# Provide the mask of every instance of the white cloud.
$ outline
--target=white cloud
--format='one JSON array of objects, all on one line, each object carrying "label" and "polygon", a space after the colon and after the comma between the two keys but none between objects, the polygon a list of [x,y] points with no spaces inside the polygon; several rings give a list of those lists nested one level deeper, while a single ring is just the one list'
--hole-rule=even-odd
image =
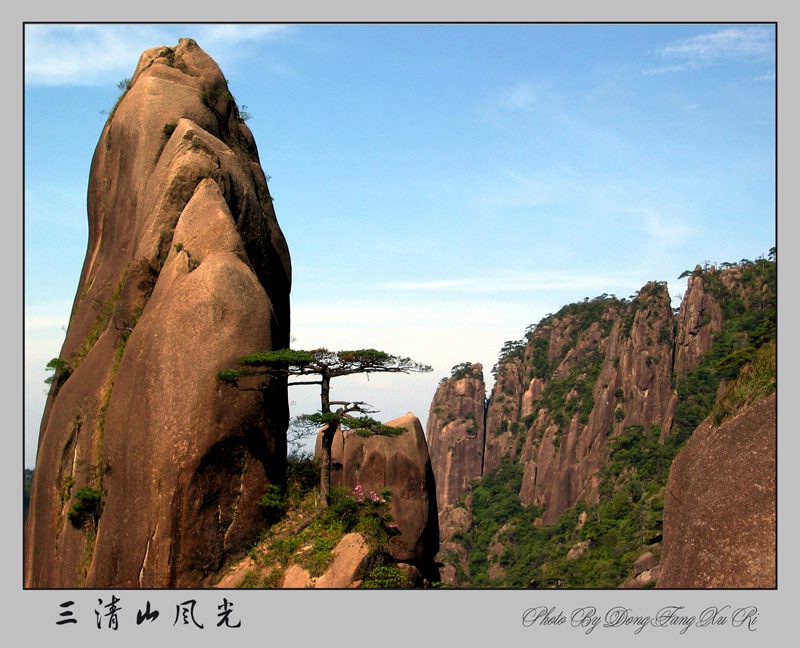
[{"label": "white cloud", "polygon": [[25,26],[25,81],[29,84],[52,85],[99,85],[117,81],[132,74],[141,52],[152,47],[176,44],[180,37],[193,37],[205,51],[216,48],[213,56],[222,67],[222,59],[237,57],[241,51],[238,46],[245,42],[262,41],[281,37],[292,31],[291,26],[262,24],[200,25],[58,25],[33,24]]},{"label": "white cloud", "polygon": [[650,75],[667,73],[672,72],[677,72],[686,69],[684,65],[670,65],[666,66],[662,66],[654,68],[645,69],[644,73]]},{"label": "white cloud", "polygon": [[531,114],[539,119],[551,118],[553,109],[553,97],[547,92],[550,88],[550,84],[546,82],[521,81],[512,86],[506,86],[505,90],[498,93],[492,93],[484,104],[478,108],[476,114],[481,122],[485,123],[496,129],[503,129],[514,124],[516,119],[523,113]]},{"label": "white cloud", "polygon": [[501,107],[508,109],[519,109],[529,111],[536,105],[538,99],[539,91],[543,86],[528,82],[521,82],[501,97],[500,102]]},{"label": "white cloud", "polygon": [[154,29],[145,26],[140,27],[101,25],[27,25],[25,29],[25,81],[30,84],[57,85],[95,85],[109,82],[110,79],[131,74],[141,52],[145,49],[160,44],[153,38]]},{"label": "white cloud", "polygon": [[618,210],[622,213],[629,214],[634,218],[639,229],[658,241],[660,243],[670,245],[675,245],[685,241],[689,233],[689,229],[686,224],[675,220],[670,221],[665,219],[655,212],[649,209],[626,209],[624,210]]},{"label": "white cloud", "polygon": [[691,68],[704,67],[725,61],[765,61],[775,59],[775,36],[773,30],[765,27],[735,27],[676,41],[656,50],[655,54],[661,58],[677,62],[646,70],[647,74],[653,74],[685,70]]},{"label": "white cloud", "polygon": [[244,41],[257,41],[268,40],[283,36],[292,31],[293,27],[288,25],[270,24],[225,24],[223,25],[216,25],[202,26],[197,29],[198,38],[203,38],[203,42],[216,43],[228,42],[233,43],[240,43]]}]

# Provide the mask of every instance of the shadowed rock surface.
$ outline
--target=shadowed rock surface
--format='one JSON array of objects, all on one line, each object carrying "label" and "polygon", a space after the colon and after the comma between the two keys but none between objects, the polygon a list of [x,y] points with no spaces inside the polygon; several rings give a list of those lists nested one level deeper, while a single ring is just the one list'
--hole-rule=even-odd
[{"label": "shadowed rock surface", "polygon": [[[254,349],[288,348],[291,270],[288,249],[276,219],[253,137],[240,115],[219,67],[193,40],[183,38],[175,48],[157,47],[143,52],[128,87],[103,129],[91,165],[88,194],[89,243],[68,330],[60,356],[65,365],[55,376],[42,422],[25,546],[25,584],[29,587],[194,587],[206,585],[229,556],[240,552],[253,541],[261,521],[257,503],[267,484],[281,481],[285,471],[285,435],[288,413],[285,382],[276,381],[264,392],[244,392],[217,382],[215,374]],[[81,487],[102,495],[102,510],[69,521]]]},{"label": "shadowed rock surface", "polygon": [[440,567],[440,578],[443,583],[458,587],[469,570],[467,550],[452,538],[464,535],[471,527],[471,516],[465,508],[453,506],[467,493],[470,482],[482,474],[485,442],[485,408],[486,392],[482,364],[465,363],[454,368],[450,377],[442,380],[438,386],[431,405],[426,430],[436,487],[440,544],[436,559]]},{"label": "shadowed rock surface", "polygon": [[664,532],[661,572],[657,588],[776,588],[777,503],[776,498],[776,398],[774,394],[716,428],[709,419],[694,433],[673,463],[670,473],[664,507]]},{"label": "shadowed rock surface", "polygon": [[439,523],[440,545],[436,558],[439,569],[441,582],[454,587],[467,585],[469,581],[469,551],[457,538],[467,536],[473,525],[472,517],[470,513],[465,507],[448,505],[439,508],[438,519]]}]

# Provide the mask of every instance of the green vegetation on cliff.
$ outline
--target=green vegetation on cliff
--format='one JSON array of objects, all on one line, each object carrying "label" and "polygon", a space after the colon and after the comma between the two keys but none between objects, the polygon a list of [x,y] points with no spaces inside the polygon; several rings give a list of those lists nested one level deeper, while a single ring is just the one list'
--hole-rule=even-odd
[{"label": "green vegetation on cliff", "polygon": [[[665,489],[671,463],[697,426],[710,416],[717,426],[776,389],[776,263],[773,258],[738,264],[724,264],[725,269],[738,268],[724,275],[710,268],[695,271],[722,309],[722,329],[714,335],[710,350],[700,357],[698,367],[673,384],[679,399],[670,434],[661,440],[661,426],[626,425],[620,434],[608,440],[609,459],[599,471],[598,504],[590,504],[582,500],[569,507],[551,526],[541,524],[542,508],[523,505],[519,498],[524,465],[507,458],[473,485],[463,501],[468,502],[473,519],[472,531],[457,538],[469,551],[468,586],[502,588],[616,588],[633,576],[633,562],[647,550],[659,556]],[[596,321],[608,332],[614,317],[623,317],[623,327],[629,333],[638,304],[604,296],[568,306],[528,330],[527,343],[506,343],[499,364],[526,356],[530,377],[547,381],[534,413],[517,423],[531,424],[541,408],[546,408],[553,422],[561,426],[579,411],[583,422],[591,409],[591,395],[603,358],[598,352],[583,354],[569,373],[553,376],[559,361],[548,360],[550,337],[544,327],[559,318],[570,317],[573,342]],[[571,347],[568,343],[559,355],[562,360]],[[661,284],[649,284],[655,291]]]},{"label": "green vegetation on cliff", "polygon": [[358,485],[354,489],[334,488],[331,493],[330,506],[321,507],[319,462],[308,454],[289,455],[287,469],[287,484],[285,488],[269,487],[260,503],[268,528],[249,552],[250,566],[235,586],[241,588],[281,588],[287,571],[292,565],[306,570],[311,578],[319,577],[329,568],[334,558],[333,550],[348,533],[358,533],[364,538],[369,549],[361,588],[404,588],[410,586],[406,574],[399,569],[389,553],[389,540],[397,532],[389,511],[390,491],[386,489],[379,493],[366,492]]},{"label": "green vegetation on cliff", "polygon": [[775,261],[761,259],[738,267],[740,290],[733,290],[723,281],[719,272],[695,271],[705,280],[706,288],[720,303],[723,316],[723,328],[714,337],[711,349],[703,356],[696,370],[676,382],[676,390],[679,398],[672,429],[673,443],[682,443],[711,412],[721,385],[730,381],[738,376],[743,367],[755,359],[759,349],[770,343],[775,344],[777,337],[777,265]]}]

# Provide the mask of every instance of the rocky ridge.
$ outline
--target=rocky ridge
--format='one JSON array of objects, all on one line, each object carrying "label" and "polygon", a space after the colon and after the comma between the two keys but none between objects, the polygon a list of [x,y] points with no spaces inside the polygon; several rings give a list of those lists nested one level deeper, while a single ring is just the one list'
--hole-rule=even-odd
[{"label": "rocky ridge", "polygon": [[[437,490],[451,493],[440,508],[440,520],[442,573],[457,585],[456,571],[464,577],[468,563],[463,546],[452,539],[470,532],[470,483],[496,470],[505,461],[519,466],[523,473],[516,492],[521,504],[542,510],[538,523],[549,526],[576,503],[598,504],[603,496],[600,485],[608,471],[610,454],[623,444],[652,443],[675,445],[690,435],[713,403],[692,392],[697,370],[730,319],[746,311],[768,331],[775,304],[774,287],[755,277],[760,268],[750,263],[737,267],[695,268],[677,314],[673,312],[665,283],[649,282],[629,301],[607,295],[568,306],[528,329],[524,340],[506,343],[496,368],[496,381],[488,401],[483,427],[478,419],[475,425],[485,440],[482,451],[473,444],[469,470],[453,459],[456,451],[447,425],[442,425],[442,412],[455,421],[455,413],[471,409],[453,395],[475,392],[471,408],[477,412],[483,403],[483,381],[457,370],[441,383],[431,406],[431,420],[427,431]],[[748,352],[747,341],[758,332],[725,333],[728,370],[742,365]],[[717,395],[724,390],[728,377],[714,377]],[[626,472],[615,477],[620,485],[630,479]],[[462,515],[454,517],[452,506],[461,507]],[[603,488],[613,487],[613,474]],[[457,490],[449,486],[454,482],[463,485]]]}]

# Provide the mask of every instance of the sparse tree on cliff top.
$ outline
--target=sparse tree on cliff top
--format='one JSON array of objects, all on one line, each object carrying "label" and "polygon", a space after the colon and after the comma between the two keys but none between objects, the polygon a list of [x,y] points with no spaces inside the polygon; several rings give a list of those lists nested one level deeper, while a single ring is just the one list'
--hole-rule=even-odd
[{"label": "sparse tree on cliff top", "polygon": [[372,349],[348,351],[330,351],[324,348],[309,351],[286,349],[256,353],[238,359],[241,369],[230,369],[219,372],[217,376],[221,381],[234,384],[240,389],[261,389],[260,378],[289,377],[309,377],[309,380],[290,380],[287,385],[320,385],[321,406],[318,413],[301,417],[303,424],[321,427],[321,454],[320,492],[322,505],[326,507],[330,499],[331,450],[334,436],[338,428],[357,430],[358,434],[397,434],[402,430],[386,426],[366,415],[376,412],[363,401],[331,401],[330,396],[331,379],[338,377],[356,374],[430,372],[432,367],[411,360]]}]

